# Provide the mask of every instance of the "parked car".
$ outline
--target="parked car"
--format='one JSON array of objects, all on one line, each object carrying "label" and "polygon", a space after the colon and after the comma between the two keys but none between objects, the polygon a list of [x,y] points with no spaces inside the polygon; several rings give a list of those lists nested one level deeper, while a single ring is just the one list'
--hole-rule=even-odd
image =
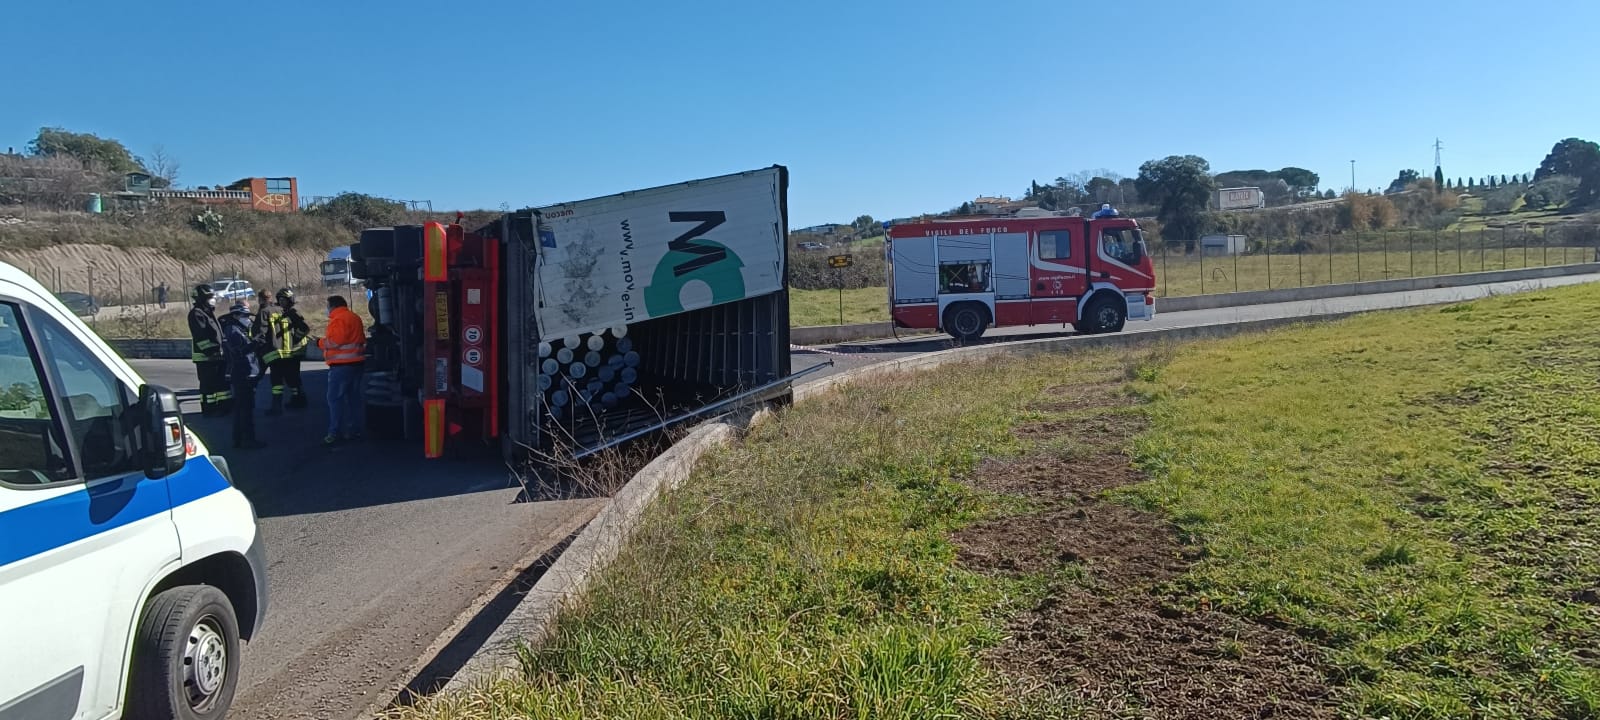
[{"label": "parked car", "polygon": [[809,251],[820,251],[828,249],[828,245],[821,242],[809,241],[807,242],[803,242],[798,245],[799,249]]},{"label": "parked car", "polygon": [[219,279],[209,283],[216,295],[220,305],[224,300],[233,301],[248,301],[254,297],[255,291],[249,281],[236,279]]},{"label": "parked car", "polygon": [[89,317],[97,315],[100,310],[100,306],[94,297],[86,293],[69,291],[55,294],[57,298],[65,306],[76,315],[82,317]]}]

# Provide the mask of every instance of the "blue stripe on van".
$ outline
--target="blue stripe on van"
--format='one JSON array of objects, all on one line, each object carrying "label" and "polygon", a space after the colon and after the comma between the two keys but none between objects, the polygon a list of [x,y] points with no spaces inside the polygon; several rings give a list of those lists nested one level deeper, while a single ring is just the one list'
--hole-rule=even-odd
[{"label": "blue stripe on van", "polygon": [[[0,567],[166,512],[171,508],[220,492],[228,487],[228,482],[205,456],[190,459],[180,471],[166,478],[153,480],[139,473],[101,482],[67,493],[0,513]],[[0,489],[8,493],[28,493],[24,490]]]}]

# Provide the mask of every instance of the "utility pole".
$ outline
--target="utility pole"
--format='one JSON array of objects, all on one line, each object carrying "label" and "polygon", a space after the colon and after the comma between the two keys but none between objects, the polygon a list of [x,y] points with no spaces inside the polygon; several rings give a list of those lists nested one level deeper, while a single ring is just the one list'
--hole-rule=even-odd
[{"label": "utility pole", "polygon": [[1355,169],[1356,162],[1353,158],[1350,162],[1351,166],[1351,181],[1350,192],[1355,194],[1356,190]]}]

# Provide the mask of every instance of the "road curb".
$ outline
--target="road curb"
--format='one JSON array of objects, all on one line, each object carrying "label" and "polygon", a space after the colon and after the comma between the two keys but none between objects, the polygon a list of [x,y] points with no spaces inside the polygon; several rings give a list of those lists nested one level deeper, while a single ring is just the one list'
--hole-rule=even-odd
[{"label": "road curb", "polygon": [[613,561],[652,501],[662,493],[677,487],[691,474],[697,461],[709,450],[734,438],[738,431],[736,424],[718,421],[700,425],[633,476],[596,514],[531,588],[520,603],[442,690],[446,693],[495,679],[518,671],[518,649],[544,641],[567,602],[582,595],[594,576]]}]

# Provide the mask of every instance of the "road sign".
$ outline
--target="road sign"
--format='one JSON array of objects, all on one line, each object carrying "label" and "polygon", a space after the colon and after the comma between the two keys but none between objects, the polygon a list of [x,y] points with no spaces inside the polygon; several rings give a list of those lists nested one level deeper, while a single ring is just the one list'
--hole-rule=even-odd
[{"label": "road sign", "polygon": [[474,345],[479,344],[482,338],[481,329],[475,325],[466,327],[463,333],[463,337],[466,343]]},{"label": "road sign", "polygon": [[848,254],[842,255],[834,255],[828,257],[828,263],[830,268],[845,268],[853,265],[853,256]]},{"label": "road sign", "polygon": [[481,350],[475,348],[468,348],[464,354],[464,360],[469,365],[475,366],[480,364],[482,360]]}]

